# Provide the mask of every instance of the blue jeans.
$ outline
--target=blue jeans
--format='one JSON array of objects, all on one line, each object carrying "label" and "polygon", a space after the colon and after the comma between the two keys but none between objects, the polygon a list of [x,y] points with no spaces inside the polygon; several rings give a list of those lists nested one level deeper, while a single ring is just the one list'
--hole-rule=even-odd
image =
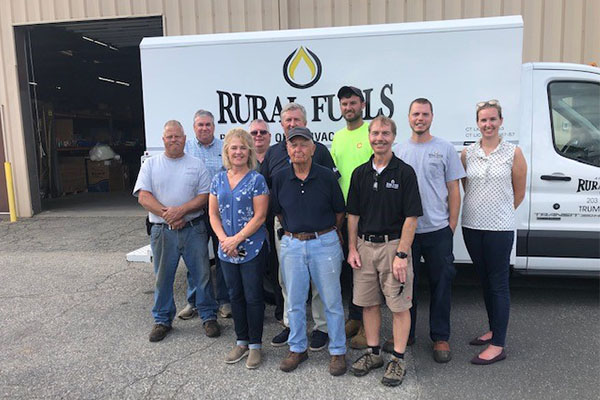
[{"label": "blue jeans", "polygon": [[153,225],[151,231],[151,248],[153,253],[154,267],[156,278],[156,284],[152,314],[157,324],[170,326],[175,315],[176,309],[173,294],[173,286],[176,272],[180,257],[183,257],[194,287],[200,295],[196,296],[195,305],[202,320],[206,321],[216,319],[217,305],[213,297],[210,285],[210,271],[206,245],[207,239],[207,231],[203,221],[194,226],[172,231],[165,225]]},{"label": "blue jeans", "polygon": [[236,264],[221,260],[225,280],[229,289],[229,296],[231,300],[232,314],[238,345],[248,345],[252,349],[261,349],[265,305],[263,297],[263,275],[267,261],[268,245],[265,241],[258,255],[249,261],[240,264]]},{"label": "blue jeans", "polygon": [[493,334],[491,344],[501,347],[505,347],[506,334],[508,325],[510,309],[510,292],[509,285],[510,263],[510,255],[513,245],[514,231],[493,231],[477,230],[463,227],[463,235],[466,247],[481,281],[490,330]]},{"label": "blue jeans", "polygon": [[288,314],[290,330],[288,341],[291,351],[299,353],[306,351],[308,345],[306,331],[306,304],[311,278],[317,288],[324,305],[329,337],[329,351],[331,355],[342,355],[346,353],[346,339],[344,325],[344,313],[342,301],[340,282],[341,264],[343,255],[337,232],[333,230],[312,240],[302,241],[285,235],[281,240],[280,248],[282,274],[288,297]]},{"label": "blue jeans", "polygon": [[[213,254],[215,255],[216,286],[216,291],[214,297],[219,305],[227,304],[230,303],[228,290],[221,265],[221,261],[218,256],[218,246],[219,242],[218,239],[210,227],[208,220],[206,220],[209,235],[212,239]],[[187,292],[187,300],[189,304],[194,305],[196,298],[196,288],[192,281],[188,270],[187,278],[188,282]]]},{"label": "blue jeans", "polygon": [[[413,283],[413,299],[411,311],[411,328],[409,337],[414,338],[417,318],[417,298],[419,277],[423,274],[423,269],[427,270],[431,295],[430,300],[429,315],[430,337],[432,341],[448,341],[450,336],[450,320],[452,283],[457,271],[454,266],[453,245],[453,233],[449,226],[436,231],[415,235],[412,246],[412,254],[414,278]],[[422,255],[425,262],[420,263]]]}]

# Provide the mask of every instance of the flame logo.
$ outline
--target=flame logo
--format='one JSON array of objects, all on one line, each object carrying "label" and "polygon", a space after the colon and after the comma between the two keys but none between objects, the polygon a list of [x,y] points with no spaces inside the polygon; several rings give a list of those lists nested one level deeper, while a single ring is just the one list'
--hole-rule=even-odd
[{"label": "flame logo", "polygon": [[[321,61],[316,54],[309,49],[301,46],[290,54],[286,59],[283,65],[283,74],[286,81],[292,87],[300,89],[305,89],[311,87],[320,79],[322,71]],[[307,67],[310,74],[310,78],[308,82],[299,82],[296,76],[296,72],[299,66],[303,65]]]}]

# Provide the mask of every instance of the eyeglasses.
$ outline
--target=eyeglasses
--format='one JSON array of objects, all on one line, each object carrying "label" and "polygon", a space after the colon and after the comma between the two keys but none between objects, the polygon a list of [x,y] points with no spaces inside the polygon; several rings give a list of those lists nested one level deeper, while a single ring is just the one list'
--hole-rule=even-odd
[{"label": "eyeglasses", "polygon": [[493,106],[500,105],[499,101],[495,99],[492,99],[492,100],[480,102],[476,104],[476,106],[478,109],[482,108],[486,106]]},{"label": "eyeglasses", "polygon": [[269,132],[266,130],[253,130],[249,133],[253,136],[262,135],[264,136],[268,134]]},{"label": "eyeglasses", "polygon": [[372,190],[376,192],[378,191],[378,181],[379,173],[375,172],[374,171],[373,176],[374,181],[373,183]]}]

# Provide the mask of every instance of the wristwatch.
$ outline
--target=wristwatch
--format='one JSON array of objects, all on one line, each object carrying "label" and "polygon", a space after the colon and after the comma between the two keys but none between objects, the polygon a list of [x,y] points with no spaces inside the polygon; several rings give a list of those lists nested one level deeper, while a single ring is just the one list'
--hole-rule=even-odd
[{"label": "wristwatch", "polygon": [[401,259],[406,259],[408,256],[408,254],[404,252],[400,251],[399,250],[396,254],[396,258],[397,257]]}]

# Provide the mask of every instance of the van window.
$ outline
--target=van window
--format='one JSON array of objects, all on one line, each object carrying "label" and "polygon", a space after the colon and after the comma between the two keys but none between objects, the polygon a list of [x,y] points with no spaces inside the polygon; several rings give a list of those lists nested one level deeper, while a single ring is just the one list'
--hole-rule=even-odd
[{"label": "van window", "polygon": [[554,146],[557,152],[564,157],[580,162],[600,167],[600,84],[594,82],[578,81],[556,81],[548,84],[548,92],[552,118],[552,126]]}]

